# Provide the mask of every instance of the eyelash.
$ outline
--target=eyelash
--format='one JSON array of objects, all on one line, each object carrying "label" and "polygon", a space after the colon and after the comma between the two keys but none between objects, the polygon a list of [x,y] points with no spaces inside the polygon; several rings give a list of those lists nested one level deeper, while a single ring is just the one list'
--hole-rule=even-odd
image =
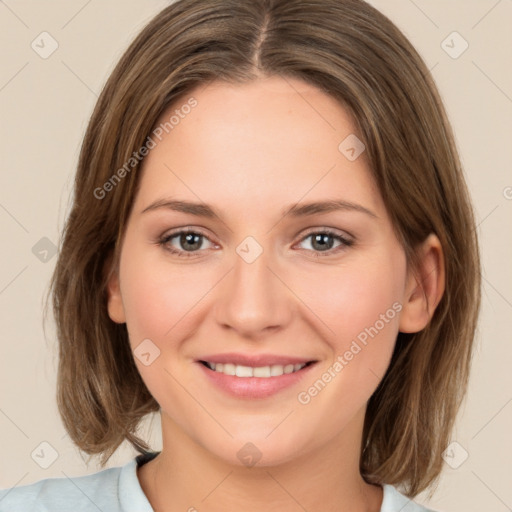
[{"label": "eyelash", "polygon": [[[302,242],[313,235],[323,234],[324,235],[328,235],[340,241],[341,243],[337,248],[333,248],[326,251],[318,251],[310,250],[315,257],[326,257],[331,256],[353,245],[355,240],[348,239],[336,232],[327,228],[315,231],[311,231],[301,238],[300,242]],[[200,252],[200,250],[194,251],[186,251],[178,250],[167,245],[171,240],[183,234],[193,234],[198,235],[208,240],[213,243],[206,235],[199,230],[185,230],[187,229],[166,234],[157,241],[158,244],[171,253],[180,257],[186,257],[184,258],[194,257],[194,253]]]}]

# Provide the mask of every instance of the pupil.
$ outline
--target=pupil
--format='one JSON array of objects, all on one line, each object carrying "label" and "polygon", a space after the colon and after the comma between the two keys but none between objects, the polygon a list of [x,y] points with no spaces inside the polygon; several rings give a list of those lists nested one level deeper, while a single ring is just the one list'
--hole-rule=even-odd
[{"label": "pupil", "polygon": [[[332,248],[333,243],[332,242],[332,237],[328,234],[318,234],[314,236],[313,245],[314,247],[316,243],[320,243],[320,247],[319,245],[320,250],[324,250]],[[331,240],[331,243],[326,243],[326,238]]]},{"label": "pupil", "polygon": [[[202,235],[192,233],[188,233],[184,235],[182,235],[181,240],[182,246],[185,248],[187,244],[191,245],[195,245],[196,246],[191,249],[197,249],[199,248],[201,244],[197,241],[201,236]],[[196,237],[196,242],[193,241],[193,240]]]}]

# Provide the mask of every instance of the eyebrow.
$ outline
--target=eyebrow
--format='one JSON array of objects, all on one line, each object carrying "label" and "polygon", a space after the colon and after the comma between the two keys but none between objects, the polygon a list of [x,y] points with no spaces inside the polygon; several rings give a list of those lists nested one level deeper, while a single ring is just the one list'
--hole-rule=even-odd
[{"label": "eyebrow", "polygon": [[[374,218],[379,218],[374,212],[363,206],[352,202],[339,199],[331,199],[333,200],[319,201],[292,205],[282,210],[281,215],[284,216],[289,215],[295,218],[308,216],[336,211],[354,211],[363,213]],[[205,203],[200,203],[183,200],[175,200],[166,198],[162,198],[152,203],[141,211],[140,214],[160,209],[167,209],[206,218],[212,218],[216,217],[222,220],[222,216],[217,212],[215,208]]]}]

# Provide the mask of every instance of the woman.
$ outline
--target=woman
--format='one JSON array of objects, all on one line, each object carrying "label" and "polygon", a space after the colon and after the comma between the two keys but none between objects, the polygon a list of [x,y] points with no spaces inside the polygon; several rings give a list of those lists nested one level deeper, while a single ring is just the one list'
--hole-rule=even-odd
[{"label": "woman", "polygon": [[[480,293],[478,277],[479,259],[471,206],[448,120],[427,68],[402,33],[378,11],[360,0],[270,1],[181,0],[164,9],[143,30],[122,57],[101,94],[86,133],[76,175],[74,204],[67,222],[51,289],[60,345],[58,405],[69,436],[85,453],[102,455],[103,465],[125,439],[142,454],[124,466],[73,479],[49,479],[0,493],[0,510],[155,510],[323,510],[352,511],[426,510],[408,500],[436,482],[457,411],[466,389]],[[136,433],[141,418],[153,411],[161,411],[163,450],[154,453]]]}]

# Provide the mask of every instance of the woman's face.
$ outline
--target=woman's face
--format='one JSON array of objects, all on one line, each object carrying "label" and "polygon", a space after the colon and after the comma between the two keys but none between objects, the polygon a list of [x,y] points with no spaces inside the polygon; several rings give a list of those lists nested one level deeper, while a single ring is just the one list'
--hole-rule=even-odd
[{"label": "woman's face", "polygon": [[[144,161],[139,190],[126,228],[121,251],[119,273],[109,284],[109,315],[115,322],[126,322],[137,367],[150,392],[161,406],[163,428],[177,428],[202,447],[226,461],[245,465],[245,455],[270,465],[291,460],[333,440],[342,430],[358,442],[367,402],[384,375],[391,358],[409,288],[404,251],[396,239],[380,194],[371,176],[364,151],[348,112],[330,96],[298,80],[272,78],[239,85],[215,82],[188,95],[160,118],[163,123],[175,116],[162,135]],[[211,370],[201,361],[225,363],[221,369],[238,377]],[[290,364],[315,361],[290,375]],[[258,376],[242,377],[256,367]]]}]

